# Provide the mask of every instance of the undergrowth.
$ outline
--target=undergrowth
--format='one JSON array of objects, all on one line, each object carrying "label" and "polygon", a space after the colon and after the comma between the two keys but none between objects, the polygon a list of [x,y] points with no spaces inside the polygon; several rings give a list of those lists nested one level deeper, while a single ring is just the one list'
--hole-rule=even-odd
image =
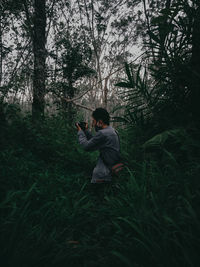
[{"label": "undergrowth", "polygon": [[103,201],[99,201],[90,190],[90,178],[92,170],[95,165],[97,154],[84,152],[77,143],[76,131],[72,129],[61,119],[57,117],[46,119],[42,125],[38,126],[32,124],[29,117],[17,120],[10,125],[2,126],[1,133],[0,171],[2,192],[1,197],[0,241],[1,259],[2,266],[56,266],[86,266],[96,267],[105,266],[166,267],[199,266],[200,232],[200,214],[199,209],[200,201],[199,174],[200,166],[198,157],[191,152],[188,161],[181,164],[177,153],[167,147],[162,151],[152,151],[149,157],[140,150],[139,146],[134,145],[130,133],[120,132],[122,139],[122,153],[129,165],[117,180],[114,192],[106,194]]}]

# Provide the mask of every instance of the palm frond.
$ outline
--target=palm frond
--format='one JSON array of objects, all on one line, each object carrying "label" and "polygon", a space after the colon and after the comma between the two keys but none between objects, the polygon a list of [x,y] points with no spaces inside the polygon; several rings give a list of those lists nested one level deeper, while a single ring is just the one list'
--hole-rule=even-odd
[{"label": "palm frond", "polygon": [[147,76],[147,71],[145,70],[141,64],[135,70],[135,66],[125,63],[125,70],[128,80],[124,82],[120,82],[114,85],[123,88],[123,89],[119,94],[123,99],[125,103],[125,112],[124,116],[129,118],[128,121],[133,123],[135,124],[143,122],[150,114],[150,104],[149,106],[151,95],[149,91],[148,93],[149,87],[148,89]]}]

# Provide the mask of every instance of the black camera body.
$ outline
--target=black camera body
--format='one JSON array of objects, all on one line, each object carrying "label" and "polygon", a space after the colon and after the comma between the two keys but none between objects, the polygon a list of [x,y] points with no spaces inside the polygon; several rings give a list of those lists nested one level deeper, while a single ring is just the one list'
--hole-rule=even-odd
[{"label": "black camera body", "polygon": [[77,123],[82,130],[85,131],[86,129],[86,122],[80,121],[81,122],[77,122]]}]

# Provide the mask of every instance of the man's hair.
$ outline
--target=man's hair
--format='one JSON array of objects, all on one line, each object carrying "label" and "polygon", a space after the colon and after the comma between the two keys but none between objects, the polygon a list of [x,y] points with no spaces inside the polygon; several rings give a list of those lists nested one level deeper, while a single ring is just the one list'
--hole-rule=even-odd
[{"label": "man's hair", "polygon": [[110,118],[109,114],[107,110],[103,108],[98,108],[94,111],[93,111],[92,115],[95,120],[97,121],[102,120],[105,124],[109,125],[110,123]]}]

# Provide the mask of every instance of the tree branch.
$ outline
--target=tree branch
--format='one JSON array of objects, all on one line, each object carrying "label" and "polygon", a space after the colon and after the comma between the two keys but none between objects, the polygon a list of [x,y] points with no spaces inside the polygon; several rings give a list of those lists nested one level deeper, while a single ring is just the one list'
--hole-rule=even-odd
[{"label": "tree branch", "polygon": [[72,104],[76,105],[74,106],[80,107],[87,110],[92,111],[94,111],[94,109],[83,105],[78,103],[72,102]]},{"label": "tree branch", "polygon": [[75,101],[79,99],[85,95],[90,91],[92,90],[90,89],[87,90],[87,91],[80,95],[72,99],[68,98],[64,98],[67,103]]},{"label": "tree branch", "polygon": [[[64,100],[68,103],[73,102],[79,99],[85,95],[90,91],[92,90],[90,89],[89,89],[82,94],[72,99],[70,98],[63,98],[63,100]],[[110,78],[110,76],[111,76],[117,72],[124,68],[124,66],[120,68],[113,72],[108,74],[105,78],[100,81],[99,81],[92,87],[95,87],[99,83]],[[144,52],[132,61],[129,63],[127,64],[129,65],[136,61],[139,58],[145,54],[147,52]]]},{"label": "tree branch", "polygon": [[49,34],[50,29],[53,18],[53,12],[54,6],[56,2],[56,0],[54,0],[52,4],[52,5],[49,10],[50,10],[50,11],[49,15],[50,13],[49,23],[47,27],[46,36],[46,40]]},{"label": "tree branch", "polygon": [[30,36],[31,34],[31,38],[33,41],[34,36],[34,32],[32,26],[30,15],[30,13],[28,9],[27,1],[25,1],[27,0],[23,1],[24,9],[26,16],[29,28]]}]

